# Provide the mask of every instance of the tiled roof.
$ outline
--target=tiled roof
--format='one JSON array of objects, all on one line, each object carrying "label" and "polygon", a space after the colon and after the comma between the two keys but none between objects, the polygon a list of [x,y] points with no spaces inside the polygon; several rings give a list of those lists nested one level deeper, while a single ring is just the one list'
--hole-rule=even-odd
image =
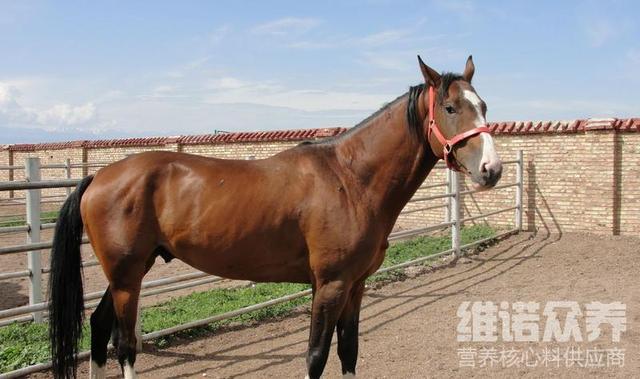
[{"label": "tiled roof", "polygon": [[52,150],[82,147],[85,141],[65,141],[63,142],[50,142],[46,143],[26,144],[16,144],[0,145],[0,149],[5,150],[25,151],[46,150]]},{"label": "tiled roof", "polygon": [[488,125],[493,134],[533,134],[546,133],[550,134],[561,133],[573,133],[597,130],[617,130],[623,132],[640,132],[640,118],[635,118],[621,119],[611,118],[597,119],[593,118],[591,119],[583,119],[563,121],[525,121],[493,122]]},{"label": "tiled roof", "polygon": [[251,142],[269,142],[310,140],[334,136],[345,132],[346,128],[334,127],[336,128],[303,129],[275,131],[242,132],[218,134],[194,135],[163,137],[152,137],[74,141],[45,143],[0,145],[0,149],[18,151],[28,151],[61,149],[82,147],[91,148],[126,147],[161,146],[168,144],[175,143],[186,145],[205,144]]},{"label": "tiled roof", "polygon": [[[23,151],[49,150],[84,147],[91,148],[161,146],[174,143],[186,145],[234,143],[294,141],[308,140],[334,136],[345,132],[347,128],[333,127],[335,128],[304,129],[275,131],[241,132],[221,134],[189,135],[183,136],[131,138],[117,139],[73,141],[45,143],[0,145],[0,149],[4,150]],[[623,132],[640,132],[640,118],[615,119],[617,118],[593,119],[594,118],[563,121],[525,121],[491,122],[487,124],[494,135],[508,135],[539,134],[574,133],[597,130],[617,130]]]}]

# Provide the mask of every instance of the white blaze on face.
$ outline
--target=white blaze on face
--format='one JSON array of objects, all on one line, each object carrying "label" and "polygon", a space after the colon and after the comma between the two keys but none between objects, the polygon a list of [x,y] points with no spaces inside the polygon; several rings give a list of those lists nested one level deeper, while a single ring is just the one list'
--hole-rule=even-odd
[{"label": "white blaze on face", "polygon": [[[483,148],[481,164],[490,162],[494,162],[499,160],[492,138],[488,133],[480,133],[483,143]],[[482,102],[481,100],[475,92],[465,89],[463,92],[463,97],[469,101],[475,108],[477,117],[474,121],[475,127],[481,127],[486,125],[486,121],[483,115],[481,106]]]}]

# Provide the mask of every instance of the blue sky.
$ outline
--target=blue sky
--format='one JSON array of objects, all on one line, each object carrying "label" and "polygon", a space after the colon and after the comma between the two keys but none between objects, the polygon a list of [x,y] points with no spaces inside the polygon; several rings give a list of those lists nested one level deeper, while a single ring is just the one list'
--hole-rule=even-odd
[{"label": "blue sky", "polygon": [[640,116],[640,28],[637,19],[640,9],[638,1],[406,1],[398,0],[338,1],[201,1],[94,2],[0,1],[0,144],[57,139],[209,133],[217,129],[234,131],[351,126],[422,80],[415,58],[419,52],[428,64],[440,71],[462,71],[466,57],[473,53],[476,69],[474,85],[489,107],[489,121]]}]

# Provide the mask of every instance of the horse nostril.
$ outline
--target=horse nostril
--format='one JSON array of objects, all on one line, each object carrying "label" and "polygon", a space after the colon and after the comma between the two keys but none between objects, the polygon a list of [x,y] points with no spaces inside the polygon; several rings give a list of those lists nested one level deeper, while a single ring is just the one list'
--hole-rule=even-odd
[{"label": "horse nostril", "polygon": [[490,161],[488,162],[483,162],[480,167],[480,173],[485,182],[490,185],[495,185],[500,178],[502,173],[502,166],[500,161]]}]

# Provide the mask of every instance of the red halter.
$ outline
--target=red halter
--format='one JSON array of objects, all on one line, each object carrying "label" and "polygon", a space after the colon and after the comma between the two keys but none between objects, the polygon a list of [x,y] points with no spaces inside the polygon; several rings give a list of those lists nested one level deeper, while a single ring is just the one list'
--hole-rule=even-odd
[{"label": "red halter", "polygon": [[443,153],[440,157],[434,150],[434,154],[440,159],[444,159],[446,164],[449,169],[461,172],[461,168],[455,159],[452,154],[455,145],[471,137],[481,133],[490,133],[490,129],[486,126],[478,127],[456,135],[449,140],[445,138],[440,128],[435,121],[435,91],[433,86],[429,86],[429,106],[428,115],[427,142],[429,143],[432,132],[443,146]]}]

